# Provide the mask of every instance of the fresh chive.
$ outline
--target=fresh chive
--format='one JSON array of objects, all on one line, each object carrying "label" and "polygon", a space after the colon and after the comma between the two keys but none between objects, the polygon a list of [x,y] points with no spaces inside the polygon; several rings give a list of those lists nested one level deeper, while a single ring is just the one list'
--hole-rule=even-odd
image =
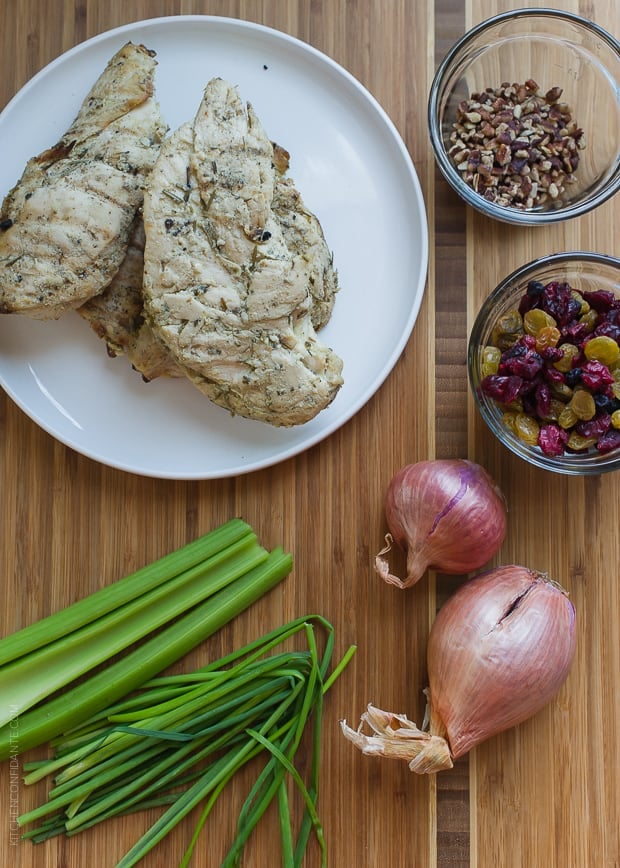
[{"label": "fresh chive", "polygon": [[[203,776],[179,798],[175,804],[165,812],[119,862],[116,868],[129,868],[137,863],[160,841],[195,807],[218,786],[229,779],[235,772],[260,752],[260,746],[250,741],[245,741],[241,747],[231,756],[218,775],[214,778],[210,775]],[[268,719],[263,728],[268,729],[273,725],[275,714]]]},{"label": "fresh chive", "polygon": [[294,857],[293,838],[290,807],[286,785],[286,781],[282,780],[277,790],[278,810],[282,850],[282,865],[289,866],[293,864]]},{"label": "fresh chive", "polygon": [[[72,757],[62,757],[59,762],[48,761],[47,769],[39,770],[25,778],[25,783],[33,783],[42,777],[58,771],[61,766],[73,761],[69,768],[64,772],[56,775],[57,785],[49,795],[61,792],[64,785],[73,781],[77,776],[82,780],[91,776],[94,770],[105,768],[107,763],[116,764],[120,757],[131,756],[141,749],[140,741],[132,736],[144,734],[145,730],[132,726],[120,726],[116,724],[109,732],[109,736],[99,748],[95,742],[91,750],[81,750]],[[263,686],[246,691],[233,702],[218,704],[214,710],[191,718],[192,729],[173,713],[146,719],[140,723],[150,727],[149,732],[158,738],[170,737],[170,727],[178,727],[171,732],[179,741],[187,735],[194,739],[207,735],[211,736],[225,725],[231,726],[229,720],[225,715],[238,709],[241,704],[250,704],[252,708],[260,707],[261,697],[268,688]],[[193,714],[195,709],[201,707],[208,700],[199,696],[193,702],[189,701],[187,707],[183,712],[186,716]],[[282,678],[271,682],[269,689],[273,690],[281,686]],[[204,722],[210,724],[205,729]],[[211,718],[216,720],[211,724]]]},{"label": "fresh chive", "polygon": [[323,694],[327,693],[333,684],[340,676],[353,657],[358,647],[352,644],[347,650],[340,661],[329,676],[324,682],[323,687]]},{"label": "fresh chive", "polygon": [[[250,835],[273,800],[277,800],[283,865],[300,868],[312,831],[321,849],[321,865],[326,865],[326,845],[317,809],[319,755],[323,700],[326,689],[352,658],[352,648],[328,676],[334,644],[333,626],[317,615],[294,621],[191,674],[164,676],[145,674],[138,692],[128,699],[115,698],[104,710],[92,711],[83,725],[73,726],[71,735],[58,741],[59,754],[48,762],[32,764],[26,782],[56,774],[56,783],[45,804],[18,818],[20,825],[40,824],[23,835],[36,843],[58,834],[74,835],[106,819],[150,807],[162,806],[164,813],[119,862],[116,868],[130,868],[146,855],[200,803],[203,810],[180,866],[187,868],[201,832],[215,804],[237,772],[251,760],[263,754],[265,762],[240,811],[236,836],[220,868],[237,868]],[[295,767],[295,756],[312,718],[311,767],[307,784]],[[286,787],[291,779],[304,799],[305,808],[296,837]],[[293,640],[299,634],[306,636],[306,650],[277,650],[278,646]],[[323,654],[319,653],[315,631],[316,625],[324,629]],[[214,596],[211,602],[240,584],[242,578]]]},{"label": "fresh chive", "polygon": [[264,737],[262,733],[256,731],[248,730],[249,734],[263,745],[266,749],[272,753],[277,760],[288,772],[293,778],[305,801],[307,809],[310,815],[321,850],[321,868],[325,868],[327,864],[326,857],[326,846],[322,826],[316,808],[315,801],[306,788],[302,779],[297,770],[284,753],[279,750],[277,746]]},{"label": "fresh chive", "polygon": [[[236,838],[223,863],[221,868],[233,868],[238,865],[241,853],[251,833],[278,791],[284,779],[285,769],[284,764],[278,763],[274,757],[267,765],[257,784],[246,801],[239,815]],[[297,711],[295,725],[286,741],[286,750],[288,757],[293,758],[297,749],[314,700],[314,689],[320,669],[313,630],[308,622],[298,626],[304,628],[310,645],[310,653],[313,665],[310,672],[300,707]],[[329,628],[325,654],[329,655],[333,646],[329,639],[333,634],[333,630],[329,624]],[[324,663],[329,661],[328,657],[324,657]],[[276,744],[274,739],[271,743]]]},{"label": "fresh chive", "polygon": [[[166,784],[175,782],[180,768],[186,768],[196,763],[197,751],[190,747],[171,753],[160,766],[158,772],[170,767],[170,774],[158,781],[154,779],[152,770],[141,775],[141,785],[153,780],[158,790],[162,785],[162,779]],[[120,794],[116,791],[111,793],[102,803],[97,803],[72,817],[67,820],[66,827],[68,831],[72,831],[88,822],[105,808],[109,808],[113,804],[118,804],[132,789],[131,785],[126,785]],[[243,728],[237,727],[233,728],[229,734],[222,736],[214,741],[208,741],[200,752],[201,760],[226,746],[233,746],[247,744],[247,739],[231,738],[231,735],[240,735],[246,732],[246,723]],[[259,711],[247,712],[248,723],[261,723],[265,718],[265,712],[281,714],[286,705],[287,696],[281,696],[279,702],[265,702]],[[210,784],[211,778],[199,774],[198,778],[205,784]],[[173,817],[175,810],[171,808],[169,814],[169,819]],[[149,793],[156,788],[151,785],[148,789]],[[184,763],[179,766],[179,760],[185,759]],[[138,798],[142,798],[144,794],[138,793]]]}]

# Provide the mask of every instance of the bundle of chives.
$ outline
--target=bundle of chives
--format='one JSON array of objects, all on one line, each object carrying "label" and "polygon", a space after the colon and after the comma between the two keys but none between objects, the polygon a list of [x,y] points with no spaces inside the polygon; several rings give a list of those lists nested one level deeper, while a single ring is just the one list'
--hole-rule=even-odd
[{"label": "bundle of chives", "polygon": [[[0,641],[0,760],[14,754],[16,737],[19,753],[44,743],[96,713],[172,664],[267,592],[291,571],[292,558],[279,548],[269,552],[260,545],[251,527],[240,519],[233,519],[184,547],[60,611]],[[114,657],[131,646],[132,650],[119,660]],[[105,663],[109,664],[83,679],[86,674]],[[17,728],[11,722],[18,716]]]},{"label": "bundle of chives", "polygon": [[[36,843],[61,833],[73,835],[105,819],[158,805],[169,807],[118,864],[117,868],[129,868],[141,859],[198,804],[204,803],[203,813],[181,864],[187,866],[201,829],[222,791],[237,771],[260,753],[267,759],[239,815],[237,833],[222,868],[237,866],[247,840],[273,798],[278,800],[284,865],[300,866],[313,829],[322,852],[322,864],[326,864],[326,847],[317,811],[319,754],[323,695],[345,667],[354,651],[352,647],[327,679],[334,641],[332,625],[318,615],[293,621],[228,656],[190,674],[152,679],[134,696],[111,706],[56,742],[55,758],[27,765],[26,784],[54,775],[55,784],[46,803],[19,818],[20,825],[28,825],[45,818],[42,824],[24,834]],[[307,786],[293,764],[307,721],[314,716],[310,781]],[[301,791],[306,807],[294,845],[286,785],[289,775]],[[307,640],[307,650],[269,653],[303,631]],[[317,623],[327,634],[322,657],[318,652],[314,629]]]}]

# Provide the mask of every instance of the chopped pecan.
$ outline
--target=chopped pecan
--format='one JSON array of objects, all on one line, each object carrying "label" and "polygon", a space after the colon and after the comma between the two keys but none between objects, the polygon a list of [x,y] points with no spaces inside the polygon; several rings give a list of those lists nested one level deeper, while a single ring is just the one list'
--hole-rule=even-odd
[{"label": "chopped pecan", "polygon": [[542,94],[536,81],[528,78],[524,83],[504,82],[497,88],[487,87],[459,103],[450,139],[449,155],[466,182],[487,199],[507,207],[526,209],[539,207],[545,203],[561,200],[566,185],[574,183],[579,160],[578,152],[586,146],[584,132],[572,118],[572,110],[566,102],[560,102],[562,88],[554,86]]}]

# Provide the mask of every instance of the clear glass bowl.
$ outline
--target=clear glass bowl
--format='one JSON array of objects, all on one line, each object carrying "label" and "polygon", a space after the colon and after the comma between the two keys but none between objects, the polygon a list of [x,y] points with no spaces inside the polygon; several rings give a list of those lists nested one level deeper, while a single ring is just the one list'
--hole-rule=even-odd
[{"label": "clear glass bowl", "polygon": [[545,455],[538,446],[530,446],[513,433],[502,421],[502,408],[491,398],[482,393],[480,386],[482,379],[482,352],[484,347],[491,344],[491,335],[494,326],[500,316],[518,305],[530,281],[541,281],[544,285],[551,281],[566,281],[575,289],[590,291],[597,289],[609,290],[620,298],[620,259],[601,254],[585,252],[566,252],[535,260],[521,267],[505,278],[485,300],[477,316],[470,334],[468,349],[468,373],[470,385],[480,414],[497,439],[514,453],[537,467],[570,475],[595,475],[614,470],[620,469],[620,448],[603,455],[596,452],[568,454],[552,457]]},{"label": "clear glass bowl", "polygon": [[[428,122],[432,147],[441,172],[457,193],[470,205],[490,217],[512,224],[542,225],[561,221],[584,214],[612,196],[620,186],[620,42],[591,21],[570,13],[541,8],[516,10],[498,15],[476,26],[454,45],[439,67],[430,91],[428,106]],[[526,210],[490,202],[463,179],[448,153],[459,103],[476,93],[508,83],[524,83],[533,78],[543,94],[554,87],[562,87],[561,101],[570,105],[573,119],[584,132],[585,147],[577,152],[580,158],[573,183],[567,184],[562,196]]]}]

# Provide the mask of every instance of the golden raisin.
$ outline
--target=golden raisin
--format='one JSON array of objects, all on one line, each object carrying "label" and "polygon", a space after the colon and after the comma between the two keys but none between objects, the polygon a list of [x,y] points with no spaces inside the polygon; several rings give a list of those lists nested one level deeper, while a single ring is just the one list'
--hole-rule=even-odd
[{"label": "golden raisin", "polygon": [[558,382],[560,383],[552,383],[549,385],[551,396],[567,402],[570,400],[573,394],[573,389],[566,383]]},{"label": "golden raisin", "polygon": [[614,411],[611,415],[611,426],[617,429],[620,429],[620,409]]},{"label": "golden raisin", "polygon": [[577,433],[576,431],[571,431],[567,443],[568,448],[574,451],[583,451],[589,449],[597,443],[596,437],[586,437]]},{"label": "golden raisin", "polygon": [[549,409],[547,414],[546,419],[550,421],[557,421],[560,415],[567,405],[562,401],[556,398],[551,398],[549,404]]},{"label": "golden raisin", "polygon": [[558,346],[563,352],[563,357],[552,364],[558,370],[565,373],[571,369],[573,364],[573,360],[579,353],[579,348],[573,344],[565,343]]},{"label": "golden raisin", "polygon": [[520,439],[529,445],[537,445],[540,427],[537,421],[531,416],[525,413],[520,413],[516,415],[515,424],[515,432]]},{"label": "golden raisin", "polygon": [[591,308],[589,302],[581,295],[582,294],[573,288],[571,292],[572,297],[578,301],[580,305],[580,315],[583,315],[589,312]]},{"label": "golden raisin", "polygon": [[521,315],[517,309],[511,309],[500,316],[497,321],[492,331],[492,343],[501,350],[510,349],[523,334],[523,323]]},{"label": "golden raisin", "polygon": [[483,378],[497,373],[502,354],[500,348],[493,346],[485,346],[482,351],[481,372]]},{"label": "golden raisin", "polygon": [[578,420],[578,418],[570,405],[566,405],[562,411],[558,416],[557,421],[559,426],[565,430],[569,430],[575,425]]},{"label": "golden raisin", "polygon": [[620,357],[620,348],[617,342],[612,338],[604,335],[595,337],[588,341],[584,347],[584,354],[588,360],[596,360],[608,366],[616,363]]},{"label": "golden raisin", "polygon": [[507,411],[511,411],[515,413],[519,413],[523,412],[523,402],[521,397],[517,397],[516,399],[509,403],[504,406]]},{"label": "golden raisin", "polygon": [[523,317],[523,326],[526,333],[532,336],[537,336],[542,328],[553,327],[557,325],[556,321],[552,316],[541,309],[537,308],[533,308],[525,313]]},{"label": "golden raisin", "polygon": [[598,315],[595,310],[591,309],[586,313],[579,317],[579,322],[584,325],[585,325],[587,333],[591,333],[595,328],[598,322]]},{"label": "golden raisin", "polygon": [[512,433],[516,434],[516,424],[517,412],[513,411],[507,411],[502,414],[502,422]]},{"label": "golden raisin", "polygon": [[593,418],[596,413],[596,406],[593,395],[584,389],[580,389],[575,391],[568,405],[578,419],[587,421]]},{"label": "golden raisin", "polygon": [[539,352],[549,347],[556,347],[560,339],[561,335],[560,331],[554,326],[544,326],[536,335],[536,350]]}]

